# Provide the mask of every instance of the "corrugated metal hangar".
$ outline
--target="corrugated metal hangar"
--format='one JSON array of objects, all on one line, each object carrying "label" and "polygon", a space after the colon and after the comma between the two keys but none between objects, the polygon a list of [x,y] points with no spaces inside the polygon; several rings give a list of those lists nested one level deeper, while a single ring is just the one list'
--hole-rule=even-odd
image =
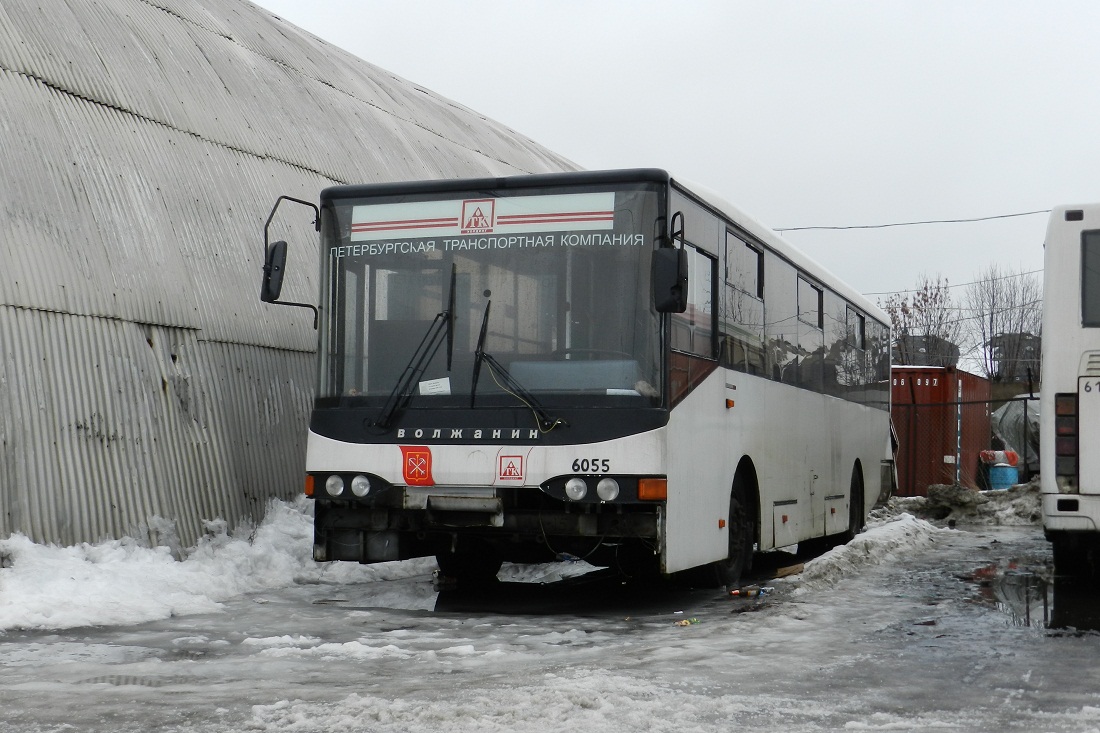
[{"label": "corrugated metal hangar", "polygon": [[[17,531],[41,542],[71,544],[144,531],[158,517],[176,522],[180,542],[190,545],[203,532],[203,520],[260,518],[270,497],[290,498],[302,490],[305,437],[314,379],[312,314],[306,309],[269,307],[258,300],[264,222],[277,195],[315,201],[321,188],[338,183],[514,174],[574,169],[575,165],[497,123],[333,47],[244,0],[4,0],[0,5],[0,250],[0,538]],[[283,298],[315,303],[315,249],[293,246]],[[282,207],[272,235],[313,245],[311,215],[284,216]]]}]

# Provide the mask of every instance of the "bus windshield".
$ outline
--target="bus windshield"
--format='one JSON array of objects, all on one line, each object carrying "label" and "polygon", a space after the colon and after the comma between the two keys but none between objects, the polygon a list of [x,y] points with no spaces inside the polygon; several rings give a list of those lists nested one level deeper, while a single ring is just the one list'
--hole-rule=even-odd
[{"label": "bus windshield", "polygon": [[[659,185],[641,184],[607,189],[548,188],[336,199],[323,203],[321,364],[318,397],[320,401],[360,399],[368,404],[385,400],[413,368],[410,408],[520,405],[519,398],[499,370],[548,407],[653,406],[662,403],[658,315],[651,306],[650,258],[661,224]],[[454,303],[453,332],[416,367],[418,348],[426,337],[450,326],[438,318]],[[490,367],[474,355],[478,348],[492,357]]]}]

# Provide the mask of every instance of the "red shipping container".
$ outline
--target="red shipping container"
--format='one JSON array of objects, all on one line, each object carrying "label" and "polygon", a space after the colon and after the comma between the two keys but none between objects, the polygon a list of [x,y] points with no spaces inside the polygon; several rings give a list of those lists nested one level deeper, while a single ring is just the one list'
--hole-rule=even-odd
[{"label": "red shipping container", "polygon": [[892,368],[892,418],[898,439],[897,467],[899,496],[925,496],[930,484],[957,484],[973,488],[988,488],[981,485],[980,452],[991,447],[990,409],[991,385],[987,379],[952,367],[897,366]]}]

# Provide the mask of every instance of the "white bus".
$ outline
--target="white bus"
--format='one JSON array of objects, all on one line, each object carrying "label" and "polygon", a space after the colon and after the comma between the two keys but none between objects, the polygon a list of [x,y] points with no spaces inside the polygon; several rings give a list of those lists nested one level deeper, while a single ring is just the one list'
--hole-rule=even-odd
[{"label": "white bus", "polygon": [[1064,206],[1053,209],[1047,231],[1045,244],[1040,441],[1040,470],[1045,534],[1052,544],[1056,573],[1074,574],[1093,565],[1095,551],[1100,545],[1100,204],[1081,206]]},{"label": "white bus", "polygon": [[[734,585],[757,551],[858,532],[889,475],[889,328],[883,311],[756,222],[710,194],[689,188],[659,169],[331,187],[320,193],[321,277],[318,384],[308,437],[306,493],[315,499],[315,560],[374,562],[435,555],[442,574],[467,581],[494,578],[502,562],[544,562],[567,554],[631,574],[689,572],[694,582]],[[277,303],[287,244],[266,242],[268,257],[261,299]]]}]

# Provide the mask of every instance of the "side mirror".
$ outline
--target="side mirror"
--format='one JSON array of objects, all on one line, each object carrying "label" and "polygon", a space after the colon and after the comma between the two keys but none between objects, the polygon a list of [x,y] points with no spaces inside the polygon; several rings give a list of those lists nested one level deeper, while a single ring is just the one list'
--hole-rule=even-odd
[{"label": "side mirror", "polygon": [[275,303],[280,296],[287,254],[287,241],[276,241],[268,246],[265,259],[260,297],[261,302]]},{"label": "side mirror", "polygon": [[652,279],[654,306],[659,313],[682,313],[686,311],[687,303],[688,267],[687,252],[681,247],[663,247],[653,251],[652,270]]}]

